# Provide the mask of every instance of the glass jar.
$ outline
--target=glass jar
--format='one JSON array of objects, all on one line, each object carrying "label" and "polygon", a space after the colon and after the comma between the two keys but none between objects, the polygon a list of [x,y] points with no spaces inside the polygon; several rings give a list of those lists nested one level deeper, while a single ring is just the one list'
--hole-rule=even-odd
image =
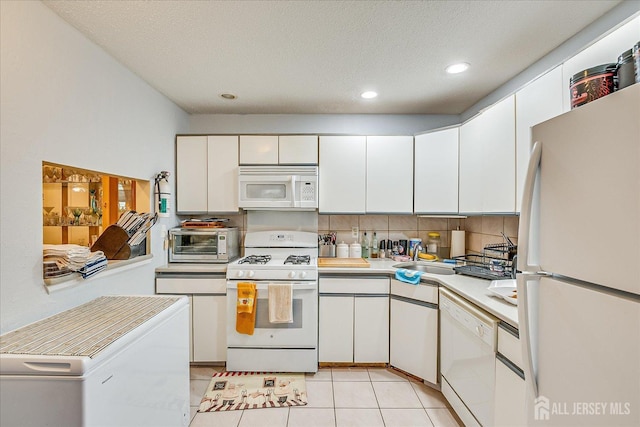
[{"label": "glass jar", "polygon": [[440,233],[436,232],[430,232],[426,235],[428,236],[426,249],[427,253],[435,255],[437,255],[440,244]]}]

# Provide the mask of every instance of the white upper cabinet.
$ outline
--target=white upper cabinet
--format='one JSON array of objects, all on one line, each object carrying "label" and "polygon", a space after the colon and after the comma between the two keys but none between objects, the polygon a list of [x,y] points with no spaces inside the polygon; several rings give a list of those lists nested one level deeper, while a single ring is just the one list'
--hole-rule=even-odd
[{"label": "white upper cabinet", "polygon": [[240,164],[247,165],[303,164],[314,165],[318,163],[318,135],[244,135],[240,137]]},{"label": "white upper cabinet", "polygon": [[418,214],[430,213],[441,214],[458,213],[458,156],[459,128],[456,127],[415,136],[414,165],[414,212]]},{"label": "white upper cabinet", "polygon": [[278,137],[279,139],[279,164],[303,164],[318,165],[318,135],[282,135]]},{"label": "white upper cabinet", "polygon": [[238,194],[237,172],[238,166],[238,136],[178,136],[176,140],[176,204],[178,213],[234,212],[238,210],[237,198]]},{"label": "white upper cabinet", "polygon": [[366,187],[366,136],[320,136],[319,145],[319,213],[365,213]]},{"label": "white upper cabinet", "polygon": [[559,66],[531,83],[516,93],[516,171],[517,177],[516,192],[516,211],[520,212],[523,186],[533,141],[531,141],[531,127],[563,113],[563,93],[565,89],[563,84],[562,67]]},{"label": "white upper cabinet", "polygon": [[413,213],[413,136],[367,136],[366,141],[366,213],[400,213],[409,214]]},{"label": "white upper cabinet", "polygon": [[183,212],[207,212],[207,176],[208,172],[207,155],[207,136],[178,136],[176,140],[176,209],[178,213]]},{"label": "white upper cabinet", "polygon": [[248,135],[242,135],[240,138],[240,164],[278,164],[278,136]]},{"label": "white upper cabinet", "polygon": [[511,213],[515,212],[515,100],[515,94],[505,99],[492,106],[478,116],[463,125],[460,130],[459,212],[464,213]]},{"label": "white upper cabinet", "polygon": [[207,191],[208,212],[235,212],[239,210],[238,203],[238,170],[239,166],[238,159],[238,136],[208,136],[208,166]]}]

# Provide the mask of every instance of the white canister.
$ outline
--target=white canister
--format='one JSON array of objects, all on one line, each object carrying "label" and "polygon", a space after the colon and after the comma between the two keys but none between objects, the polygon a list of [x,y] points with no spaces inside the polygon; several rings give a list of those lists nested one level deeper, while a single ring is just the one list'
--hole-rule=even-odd
[{"label": "white canister", "polygon": [[356,242],[353,242],[349,247],[349,257],[352,258],[361,258],[362,254],[361,245]]},{"label": "white canister", "polygon": [[349,256],[349,245],[343,242],[340,243],[336,245],[336,254],[337,258],[348,258]]}]

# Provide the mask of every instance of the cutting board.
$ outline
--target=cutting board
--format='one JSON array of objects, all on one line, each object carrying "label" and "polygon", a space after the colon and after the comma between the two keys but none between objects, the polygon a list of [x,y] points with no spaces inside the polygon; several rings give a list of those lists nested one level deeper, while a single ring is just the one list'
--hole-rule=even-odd
[{"label": "cutting board", "polygon": [[370,266],[369,262],[362,258],[318,258],[318,268],[328,267],[359,268],[369,268]]}]

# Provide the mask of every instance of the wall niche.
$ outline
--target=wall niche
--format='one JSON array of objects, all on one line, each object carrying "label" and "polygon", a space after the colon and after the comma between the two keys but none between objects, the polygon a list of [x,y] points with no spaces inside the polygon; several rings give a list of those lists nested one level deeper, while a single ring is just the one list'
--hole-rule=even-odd
[{"label": "wall niche", "polygon": [[91,246],[108,226],[115,223],[123,212],[130,210],[141,212],[148,212],[150,207],[150,185],[149,181],[48,162],[42,162],[42,206],[43,244],[77,244],[83,246]]}]

